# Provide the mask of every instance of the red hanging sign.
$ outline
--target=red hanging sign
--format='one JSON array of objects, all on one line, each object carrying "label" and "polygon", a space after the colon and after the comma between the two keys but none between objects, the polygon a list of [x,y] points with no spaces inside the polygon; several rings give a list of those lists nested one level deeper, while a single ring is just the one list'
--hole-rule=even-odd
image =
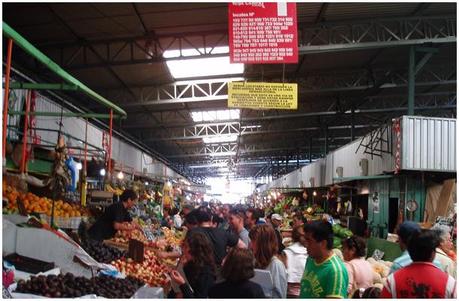
[{"label": "red hanging sign", "polygon": [[393,129],[396,135],[396,144],[395,163],[395,169],[394,173],[397,174],[400,172],[401,168],[401,129],[400,118],[398,118],[393,120]]},{"label": "red hanging sign", "polygon": [[296,3],[276,2],[268,3],[254,2],[229,3],[229,36],[230,58],[231,63],[266,64],[293,63],[298,63],[298,45],[297,24]]}]

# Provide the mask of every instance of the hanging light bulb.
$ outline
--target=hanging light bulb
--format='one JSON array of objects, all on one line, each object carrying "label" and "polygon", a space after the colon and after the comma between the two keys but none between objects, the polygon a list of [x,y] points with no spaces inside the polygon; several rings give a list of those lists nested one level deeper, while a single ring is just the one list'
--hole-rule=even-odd
[{"label": "hanging light bulb", "polygon": [[100,175],[103,176],[107,175],[106,174],[106,172],[104,168],[103,167],[100,171]]},{"label": "hanging light bulb", "polygon": [[313,191],[313,195],[314,197],[317,196],[317,192],[315,191]]},{"label": "hanging light bulb", "polygon": [[117,174],[117,178],[120,180],[122,180],[124,177],[124,175],[122,171],[121,171]]},{"label": "hanging light bulb", "polygon": [[76,166],[77,170],[81,170],[83,166],[82,165],[79,161],[77,164],[76,162]]},{"label": "hanging light bulb", "polygon": [[144,183],[146,187],[147,186],[150,184],[147,182]]}]

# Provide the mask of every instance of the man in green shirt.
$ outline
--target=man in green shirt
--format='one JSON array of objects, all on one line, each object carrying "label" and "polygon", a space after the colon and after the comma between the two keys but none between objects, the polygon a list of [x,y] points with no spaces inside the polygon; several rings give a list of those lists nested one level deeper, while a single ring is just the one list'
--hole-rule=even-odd
[{"label": "man in green shirt", "polygon": [[315,221],[304,226],[305,234],[305,244],[309,256],[307,260],[304,273],[301,282],[300,298],[347,298],[348,274],[343,262],[338,256],[334,255],[332,250],[333,242],[333,231],[330,223],[323,221]]}]

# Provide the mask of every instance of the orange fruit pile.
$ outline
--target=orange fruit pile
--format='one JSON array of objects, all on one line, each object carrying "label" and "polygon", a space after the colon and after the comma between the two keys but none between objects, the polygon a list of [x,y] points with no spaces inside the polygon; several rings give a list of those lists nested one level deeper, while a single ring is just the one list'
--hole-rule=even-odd
[{"label": "orange fruit pile", "polygon": [[[18,208],[17,200],[21,200],[23,202],[25,210],[29,213],[35,212],[38,213],[42,213],[51,216],[52,206],[52,200],[48,198],[44,197],[40,197],[34,194],[29,192],[25,194],[17,191],[14,187],[7,185],[4,181],[3,186],[3,196],[8,199],[8,204],[7,209],[14,210]],[[61,200],[55,201],[54,215],[57,217],[69,218],[74,217],[80,217],[86,214],[85,210],[79,205],[67,203]]]}]

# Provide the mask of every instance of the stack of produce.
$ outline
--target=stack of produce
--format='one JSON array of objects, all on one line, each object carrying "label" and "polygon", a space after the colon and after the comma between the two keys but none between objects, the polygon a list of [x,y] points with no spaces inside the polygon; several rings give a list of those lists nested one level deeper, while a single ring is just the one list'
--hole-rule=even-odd
[{"label": "stack of produce", "polygon": [[7,200],[7,202],[6,206],[3,206],[3,214],[11,214],[18,213],[18,209],[17,200],[20,194],[14,187],[7,185],[5,181],[3,181],[2,192],[3,190],[3,198]]},{"label": "stack of produce", "polygon": [[134,239],[142,242],[147,247],[156,247],[156,243],[153,241],[149,241],[141,230],[135,229],[137,230],[129,231],[125,231],[121,230],[117,232],[115,236],[112,240],[114,242],[122,244],[128,244],[128,243],[130,239]]},{"label": "stack of produce", "polygon": [[102,297],[109,298],[131,298],[140,287],[145,284],[140,281],[133,278],[120,279],[107,276],[98,276],[90,279],[83,277],[76,277],[68,272],[65,276],[61,274],[57,276],[53,275],[44,276],[42,275],[37,277],[33,276],[27,281],[21,280],[18,282],[16,292],[39,295],[49,298],[74,298],[92,294]]},{"label": "stack of produce", "polygon": [[293,197],[288,197],[278,202],[273,209],[274,213],[281,214],[281,215],[291,206],[293,199]]},{"label": "stack of produce", "polygon": [[372,267],[374,272],[373,279],[374,285],[378,287],[382,288],[382,286],[385,282],[388,276],[393,263],[388,261],[378,260],[373,259],[375,258],[369,257],[367,260],[370,264]]},{"label": "stack of produce", "polygon": [[116,195],[120,196],[124,191],[123,189],[117,188],[119,187],[113,188],[110,184],[106,184],[105,187],[105,189],[106,191],[114,193]]},{"label": "stack of produce", "polygon": [[110,263],[117,268],[121,272],[127,276],[131,276],[140,280],[152,287],[164,287],[169,281],[167,274],[168,268],[159,261],[154,252],[149,250],[145,250],[144,259],[143,263],[135,263],[131,258],[125,259],[119,259]]},{"label": "stack of produce", "polygon": [[340,249],[342,246],[342,240],[347,238],[353,236],[353,232],[348,229],[343,227],[338,224],[334,224],[336,225],[333,225],[333,231],[334,235],[333,248],[335,248]]},{"label": "stack of produce", "polygon": [[[22,201],[22,202],[27,213],[34,213],[46,214],[47,216],[51,216],[52,206],[52,200],[45,197],[41,197],[29,192],[25,194],[17,191],[15,188],[5,184],[3,187],[3,195],[8,201],[7,209],[12,213],[16,213],[18,210],[18,201]],[[87,211],[79,205],[67,203],[61,200],[55,201],[54,216],[57,217],[69,218],[76,217],[87,215]]]},{"label": "stack of produce", "polygon": [[80,245],[90,256],[100,263],[109,263],[116,260],[127,257],[127,252],[108,246],[101,242],[90,240],[89,241],[85,241]]},{"label": "stack of produce", "polygon": [[162,227],[161,230],[163,231],[165,238],[166,243],[167,245],[172,247],[173,248],[180,246],[184,238],[183,236],[183,232],[175,231],[172,230],[166,227]]}]

